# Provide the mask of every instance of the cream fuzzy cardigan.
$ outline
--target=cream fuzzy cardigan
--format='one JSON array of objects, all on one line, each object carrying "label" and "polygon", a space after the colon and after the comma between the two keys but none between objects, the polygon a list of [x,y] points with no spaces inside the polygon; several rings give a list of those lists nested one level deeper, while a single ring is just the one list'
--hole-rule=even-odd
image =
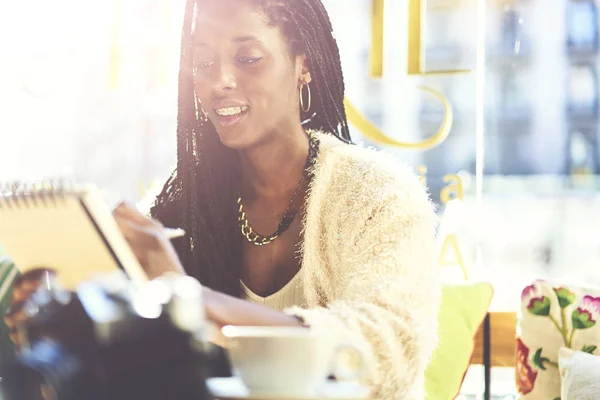
[{"label": "cream fuzzy cardigan", "polygon": [[302,246],[302,283],[307,305],[285,309],[286,313],[301,317],[310,328],[332,334],[344,342],[350,341],[360,346],[370,357],[370,373],[366,382],[373,390],[375,399],[424,399],[424,372],[436,344],[437,334],[437,313],[441,290],[435,259],[434,247],[436,218],[433,207],[418,177],[408,168],[400,165],[383,152],[346,144],[327,134],[317,133],[320,143],[320,150],[314,166],[314,177],[309,191],[304,220],[304,240]]}]

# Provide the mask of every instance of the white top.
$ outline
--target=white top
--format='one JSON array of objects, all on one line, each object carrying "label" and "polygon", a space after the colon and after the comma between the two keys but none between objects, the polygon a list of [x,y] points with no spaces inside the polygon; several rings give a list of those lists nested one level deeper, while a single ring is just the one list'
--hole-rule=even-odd
[{"label": "white top", "polygon": [[296,274],[285,286],[275,293],[266,297],[263,297],[256,294],[241,281],[242,288],[245,299],[251,302],[260,304],[274,310],[282,311],[293,306],[306,307],[306,300],[302,284],[303,269],[301,268]]}]

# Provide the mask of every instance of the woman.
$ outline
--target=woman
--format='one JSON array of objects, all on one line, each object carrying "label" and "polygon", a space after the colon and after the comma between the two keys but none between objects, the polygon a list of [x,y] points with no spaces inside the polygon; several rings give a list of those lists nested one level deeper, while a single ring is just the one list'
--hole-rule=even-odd
[{"label": "woman", "polygon": [[[158,197],[150,220],[124,204],[115,210],[115,218],[150,277],[173,271],[197,277],[204,286],[207,316],[217,325],[252,325],[303,326],[332,333],[367,348],[377,364],[368,380],[378,399],[423,398],[423,375],[435,342],[439,288],[434,257],[435,213],[416,175],[378,152],[351,145],[343,103],[344,87],[339,54],[328,15],[320,0],[190,0],[185,15],[179,83],[177,168]],[[162,234],[162,226],[183,227],[187,236],[172,243]]]}]

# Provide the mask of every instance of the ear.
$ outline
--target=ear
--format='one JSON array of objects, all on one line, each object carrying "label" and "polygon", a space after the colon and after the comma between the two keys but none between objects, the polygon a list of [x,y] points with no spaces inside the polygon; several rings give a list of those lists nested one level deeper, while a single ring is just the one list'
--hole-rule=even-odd
[{"label": "ear", "polygon": [[298,88],[303,84],[309,84],[312,80],[312,78],[307,58],[305,54],[299,54],[296,59],[296,63],[298,74]]}]

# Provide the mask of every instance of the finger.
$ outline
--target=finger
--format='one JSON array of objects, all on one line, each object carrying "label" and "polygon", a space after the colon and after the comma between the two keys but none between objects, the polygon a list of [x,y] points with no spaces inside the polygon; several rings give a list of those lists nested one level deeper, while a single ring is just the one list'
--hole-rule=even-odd
[{"label": "finger", "polygon": [[151,249],[155,249],[160,246],[160,235],[162,234],[162,230],[157,230],[153,228],[143,226],[124,218],[117,217],[115,219],[122,233],[134,251],[141,252],[145,252]]},{"label": "finger", "polygon": [[118,226],[134,254],[140,263],[144,264],[148,249],[155,245],[149,238],[153,238],[154,237],[137,225],[133,224],[127,220],[119,218],[115,218]]},{"label": "finger", "polygon": [[143,240],[142,237],[148,234],[144,228],[138,224],[128,219],[116,215],[115,220],[122,234],[132,247],[137,247],[138,244]]},{"label": "finger", "polygon": [[141,214],[138,210],[131,206],[126,203],[120,203],[114,211],[117,215],[125,217],[141,225],[148,227],[158,228],[162,228],[162,225],[157,221],[147,217]]},{"label": "finger", "polygon": [[121,232],[127,239],[133,238],[137,235],[139,231],[129,218],[116,214],[114,216],[115,221]]}]

